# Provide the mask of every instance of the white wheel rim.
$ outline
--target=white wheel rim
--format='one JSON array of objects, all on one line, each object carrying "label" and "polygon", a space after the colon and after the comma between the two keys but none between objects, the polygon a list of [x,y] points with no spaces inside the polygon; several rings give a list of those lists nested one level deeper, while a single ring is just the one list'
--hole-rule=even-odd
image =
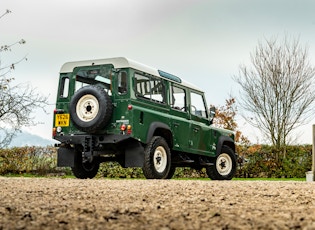
[{"label": "white wheel rim", "polygon": [[166,168],[167,164],[167,155],[166,151],[163,146],[158,146],[155,150],[153,158],[155,168],[158,173],[163,173]]},{"label": "white wheel rim", "polygon": [[99,111],[99,104],[97,98],[92,95],[88,94],[81,97],[76,106],[76,110],[78,118],[83,121],[86,122],[92,121],[97,115]]},{"label": "white wheel rim", "polygon": [[232,165],[232,161],[231,157],[227,154],[225,153],[223,153],[219,155],[216,162],[216,168],[219,174],[223,176],[224,176],[228,175],[231,171],[233,166]]}]

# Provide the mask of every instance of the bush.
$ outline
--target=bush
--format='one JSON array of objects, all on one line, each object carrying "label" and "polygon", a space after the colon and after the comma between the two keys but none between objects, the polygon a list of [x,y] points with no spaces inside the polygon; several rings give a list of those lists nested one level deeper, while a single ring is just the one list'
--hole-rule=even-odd
[{"label": "bush", "polygon": [[[235,177],[250,177],[301,178],[305,177],[305,173],[311,169],[312,161],[312,145],[298,146],[287,146],[285,150],[276,151],[272,146],[254,145],[247,148],[244,148],[240,155],[244,161],[239,163],[239,168]],[[37,175],[72,175],[70,168],[60,168],[56,167],[57,159],[57,149],[48,145],[47,147],[25,147],[6,149],[0,149],[0,175],[11,174],[22,174],[27,173]],[[118,178],[144,178],[141,168],[123,168],[116,162],[107,162],[101,164],[97,177]],[[205,169],[199,170],[188,168],[177,168],[173,178],[208,178]]]},{"label": "bush", "polygon": [[8,149],[0,149],[0,175],[9,174],[17,174],[28,173],[40,175],[46,175],[50,173],[56,173],[61,171],[56,166],[57,159],[56,148],[50,146],[44,147],[37,147],[31,146],[33,147],[16,147]]},{"label": "bush", "polygon": [[311,170],[312,160],[312,145],[298,146],[286,146],[286,148],[276,150],[270,146],[257,145],[249,147],[241,156],[244,162],[240,162],[239,169],[237,172],[237,177],[265,177],[272,178],[270,177],[279,178],[301,178],[305,177],[305,172]]},{"label": "bush", "polygon": [[121,167],[119,163],[115,162],[105,162],[107,163],[102,163],[98,172],[97,177],[117,178],[144,178],[141,168],[125,168]]},{"label": "bush", "polygon": [[[145,178],[144,176],[141,168],[124,168],[120,166],[117,162],[107,162],[102,164],[101,163],[100,168],[97,177],[118,178]],[[199,178],[208,177],[206,173],[205,169],[201,170],[195,170],[195,169],[179,167],[180,168],[176,168],[173,178]]]}]

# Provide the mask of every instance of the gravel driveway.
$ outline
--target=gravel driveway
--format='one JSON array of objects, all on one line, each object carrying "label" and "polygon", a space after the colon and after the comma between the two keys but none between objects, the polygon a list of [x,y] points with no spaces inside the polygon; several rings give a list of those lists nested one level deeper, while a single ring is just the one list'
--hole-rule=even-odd
[{"label": "gravel driveway", "polygon": [[315,182],[236,181],[186,180],[124,180],[102,179],[85,180],[52,178],[10,178],[0,177],[0,190],[1,194],[0,207],[0,230],[9,229],[158,229],[166,230],[171,229],[315,229]]}]

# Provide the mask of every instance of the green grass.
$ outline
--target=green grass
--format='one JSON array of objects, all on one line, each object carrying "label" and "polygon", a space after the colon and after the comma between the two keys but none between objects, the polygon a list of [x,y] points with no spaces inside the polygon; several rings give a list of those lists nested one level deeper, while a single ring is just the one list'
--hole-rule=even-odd
[{"label": "green grass", "polygon": [[5,177],[17,177],[34,178],[76,178],[72,175],[56,175],[52,174],[48,175],[41,175],[29,173],[23,173],[19,174],[11,173],[7,173],[9,174],[0,175],[0,176]]},{"label": "green grass", "polygon": [[233,178],[233,180],[246,181],[306,181],[306,178]]},{"label": "green grass", "polygon": [[[50,178],[54,177],[59,178],[76,178],[72,175],[56,175],[52,174],[46,175],[40,175],[29,173],[14,174],[10,173],[11,174],[5,174],[0,176],[7,177],[17,177],[36,178],[46,178],[44,177]],[[236,181],[306,181],[306,178],[234,178],[231,180]],[[171,180],[207,180],[212,181],[208,178],[201,178],[183,177],[181,178],[174,178]],[[112,178],[100,177],[96,177],[96,179],[120,179],[124,180],[129,179],[127,180],[134,179],[144,179],[145,181],[145,178]]]}]

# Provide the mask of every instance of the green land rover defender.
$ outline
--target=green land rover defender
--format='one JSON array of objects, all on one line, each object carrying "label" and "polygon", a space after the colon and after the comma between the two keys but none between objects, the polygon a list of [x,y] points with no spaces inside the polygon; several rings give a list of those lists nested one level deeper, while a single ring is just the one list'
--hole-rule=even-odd
[{"label": "green land rover defender", "polygon": [[236,170],[236,159],[234,137],[233,132],[213,127],[212,122],[215,111],[207,109],[207,105],[203,91],[174,75],[136,62],[125,58],[113,58],[65,63],[61,68],[53,126],[53,138],[59,141],[57,166],[62,167],[71,167],[74,175],[78,178],[93,178],[97,173],[101,162],[116,161],[123,167],[142,167],[145,178],[152,179],[170,179],[174,174],[176,167],[190,167],[196,169],[206,168],[207,175],[213,180],[231,180]]}]

